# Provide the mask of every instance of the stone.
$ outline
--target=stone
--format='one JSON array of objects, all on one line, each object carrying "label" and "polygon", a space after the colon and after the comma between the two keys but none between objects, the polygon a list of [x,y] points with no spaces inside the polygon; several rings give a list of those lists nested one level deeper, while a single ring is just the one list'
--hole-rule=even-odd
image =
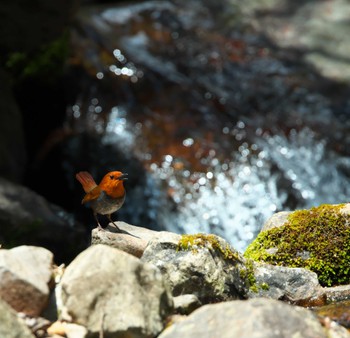
[{"label": "stone", "polygon": [[124,222],[119,221],[115,223],[120,230],[121,231],[117,230],[115,226],[111,223],[106,227],[106,231],[102,231],[97,228],[92,230],[92,235],[91,244],[104,244],[121,250],[133,255],[137,257],[141,257],[146,247],[151,239],[157,238],[168,232],[156,231],[145,228],[132,225]]},{"label": "stone", "polygon": [[269,230],[273,228],[281,226],[286,222],[288,217],[292,212],[288,211],[282,211],[272,215],[264,224],[261,230],[261,232]]},{"label": "stone", "polygon": [[331,287],[325,287],[323,290],[325,294],[327,299],[327,303],[331,303],[344,301],[350,299],[350,286],[349,284],[347,285],[343,285]]},{"label": "stone", "polygon": [[[182,236],[170,233],[151,241],[150,242],[141,258],[142,260],[153,264],[160,269],[172,291],[174,297],[184,294],[194,294],[203,304],[225,300],[243,298],[247,291],[247,284],[241,273],[246,270],[244,258],[223,239],[218,236],[212,235],[194,235],[193,240],[204,238],[204,244],[191,246],[186,249],[182,250],[181,245]],[[231,258],[225,257],[218,247],[232,254]]]},{"label": "stone", "polygon": [[60,321],[56,321],[47,329],[47,333],[52,336],[52,335],[56,335],[65,337],[70,338],[84,338],[87,336],[88,332],[86,328],[80,325]]},{"label": "stone", "polygon": [[8,179],[15,181],[19,181],[23,179],[24,171],[27,158],[22,119],[21,113],[13,95],[10,84],[10,80],[4,71],[0,67],[0,112],[1,110],[0,119],[0,175]]},{"label": "stone", "polygon": [[7,338],[36,338],[29,329],[21,319],[17,317],[16,312],[4,301],[0,299],[0,337]]},{"label": "stone", "polygon": [[287,301],[294,304],[305,306],[317,306],[325,304],[326,298],[322,287],[320,285],[316,273],[310,271],[302,268],[291,268],[259,263],[261,264],[255,264],[254,274],[255,280],[255,287],[250,289],[248,293],[248,298],[254,298],[263,297]]},{"label": "stone", "polygon": [[0,249],[0,297],[18,312],[22,312],[31,316],[38,316],[46,306],[48,301],[50,291],[49,286],[51,282],[53,269],[53,254],[45,248],[29,246],[20,246],[10,250]]},{"label": "stone", "polygon": [[91,336],[97,336],[100,332],[104,332],[104,338],[113,337],[154,337],[164,328],[166,317],[173,312],[173,303],[171,295],[166,286],[159,270],[152,265],[141,261],[135,257],[120,250],[100,244],[96,244],[85,250],[74,259],[67,267],[60,282],[62,306],[59,310],[61,314],[61,319],[85,326]]},{"label": "stone", "polygon": [[[11,243],[15,245],[18,243],[35,246],[42,246],[54,253],[56,264],[73,259],[81,250],[85,249],[88,244],[87,233],[84,227],[78,223],[74,223],[69,214],[58,206],[48,202],[44,197],[25,187],[2,178],[0,178],[0,243]],[[74,243],[74,245],[67,245],[67,243]]]},{"label": "stone", "polygon": [[[234,337],[247,338],[263,338],[267,337],[272,338],[289,337],[312,338],[327,338],[332,336],[333,330],[331,325],[328,327],[323,327],[315,314],[311,311],[297,306],[293,306],[284,302],[270,299],[256,298],[257,299],[229,301],[222,303],[206,305],[196,310],[186,318],[169,327],[160,334],[159,338],[197,337],[206,338],[218,337],[223,338],[230,338]],[[344,328],[341,327],[342,337],[350,337]]]},{"label": "stone", "polygon": [[281,266],[300,268],[305,268],[316,273],[320,284],[327,287],[338,285],[348,284],[349,280],[348,272],[348,268],[350,260],[347,248],[347,244],[350,238],[349,234],[350,210],[349,204],[324,204],[308,209],[297,210],[289,214],[287,222],[282,214],[282,217],[274,216],[275,221],[267,221],[269,229],[260,232],[247,248],[244,254],[245,258]]},{"label": "stone", "polygon": [[198,308],[202,305],[198,298],[195,295],[191,294],[187,294],[185,295],[181,295],[174,297],[174,309],[176,313],[186,315],[190,314],[192,312]]}]

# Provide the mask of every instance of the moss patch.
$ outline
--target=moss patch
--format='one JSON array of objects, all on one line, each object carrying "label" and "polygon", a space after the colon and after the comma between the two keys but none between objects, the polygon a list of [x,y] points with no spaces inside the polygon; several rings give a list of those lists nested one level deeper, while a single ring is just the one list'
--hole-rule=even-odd
[{"label": "moss patch", "polygon": [[38,50],[30,53],[18,52],[14,52],[10,54],[5,62],[5,67],[12,75],[18,81],[28,78],[38,78],[47,82],[54,82],[63,72],[63,67],[67,58],[69,49],[69,37],[68,33],[65,33],[57,39],[43,46]]},{"label": "moss patch", "polygon": [[226,245],[222,245],[216,235],[210,234],[206,234],[198,233],[200,234],[186,235],[182,235],[182,236],[178,244],[177,250],[190,250],[195,253],[199,248],[207,247],[205,248],[212,249],[219,253],[226,259],[237,261],[241,260],[238,253],[233,251],[228,244]]},{"label": "moss patch", "polygon": [[258,261],[263,261],[275,265],[306,268],[317,273],[320,284],[324,286],[330,286],[350,283],[350,215],[339,211],[346,205],[344,203],[339,205],[323,205],[306,210],[299,210],[292,213],[283,226],[260,233],[257,237],[248,247],[244,254],[245,257]]}]

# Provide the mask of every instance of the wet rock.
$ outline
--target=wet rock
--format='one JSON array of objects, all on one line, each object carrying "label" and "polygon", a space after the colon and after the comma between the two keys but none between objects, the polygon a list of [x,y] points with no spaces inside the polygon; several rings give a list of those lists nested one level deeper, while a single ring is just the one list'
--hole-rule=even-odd
[{"label": "wet rock", "polygon": [[263,297],[287,301],[291,303],[301,305],[307,307],[309,306],[322,305],[326,303],[326,297],[318,281],[316,273],[310,271],[302,268],[292,268],[276,266],[265,264],[257,264],[254,269],[255,287],[250,289],[248,293],[248,297],[251,298]]},{"label": "wet rock", "polygon": [[349,78],[349,72],[347,58],[350,48],[350,43],[346,22],[350,11],[348,2],[344,0],[335,0],[330,2],[310,3],[302,1],[297,3],[285,2],[286,3],[274,2],[266,2],[257,1],[249,2],[248,6],[244,6],[245,15],[246,19],[250,18],[259,29],[260,31],[265,33],[271,40],[279,46],[290,49],[303,51],[301,55],[301,59],[313,65],[323,76],[336,79],[340,82],[347,82]]},{"label": "wet rock", "polygon": [[36,338],[29,329],[21,319],[17,317],[16,312],[4,301],[0,298],[0,337],[13,338]]},{"label": "wet rock", "polygon": [[[0,236],[0,243],[10,243],[14,244],[19,243],[29,245],[42,246],[53,252],[55,257],[56,263],[63,261],[67,262],[87,246],[88,243],[85,229],[80,225],[73,222],[70,215],[58,206],[50,203],[41,196],[26,187],[19,185],[0,177],[0,227],[2,230]],[[71,246],[66,244],[68,243],[75,243]]]},{"label": "wet rock", "polygon": [[132,337],[152,337],[159,333],[164,327],[165,319],[172,311],[173,302],[160,273],[153,265],[142,262],[133,256],[114,248],[99,244],[87,249],[75,258],[65,271],[61,281],[61,296],[63,306],[61,310],[63,320],[71,321],[86,327],[91,335],[97,336],[99,332],[105,332],[107,337],[125,336]]},{"label": "wet rock", "polygon": [[[234,249],[223,239],[214,235],[189,235],[188,239],[193,240],[193,244],[186,247],[182,246],[181,241],[185,238],[179,235],[170,233],[166,235],[151,241],[147,247],[141,259],[146,262],[152,263],[160,269],[171,288],[174,297],[184,294],[195,294],[202,303],[215,302],[225,300],[241,298],[245,296],[247,289],[246,280],[241,276],[241,272],[246,270],[244,264],[244,260],[238,252]],[[196,244],[197,240],[201,241]]]},{"label": "wet rock", "polygon": [[[224,338],[235,337],[247,338],[278,337],[327,338],[333,333],[333,328],[323,328],[316,315],[310,311],[296,306],[292,306],[283,302],[269,299],[260,298],[251,300],[242,301],[238,300],[223,303],[206,305],[195,311],[185,319],[176,323],[164,331],[158,338],[197,337],[209,338],[216,337],[220,337]],[[350,337],[350,335],[344,328],[340,328],[342,335],[336,337]]]},{"label": "wet rock", "polygon": [[322,317],[328,318],[347,328],[348,330],[350,327],[350,300],[349,300],[338,302],[315,308],[312,310],[317,314]]},{"label": "wet rock", "polygon": [[0,250],[0,294],[1,298],[17,311],[32,316],[38,316],[46,306],[49,298],[49,286],[51,281],[53,270],[53,254],[45,248],[26,246],[21,246],[8,250]]}]

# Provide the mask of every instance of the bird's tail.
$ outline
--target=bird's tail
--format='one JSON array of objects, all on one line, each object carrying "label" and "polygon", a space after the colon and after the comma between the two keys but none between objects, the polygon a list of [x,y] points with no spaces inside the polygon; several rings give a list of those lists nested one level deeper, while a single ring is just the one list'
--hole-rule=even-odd
[{"label": "bird's tail", "polygon": [[76,179],[81,183],[84,190],[87,194],[89,192],[97,186],[97,185],[91,174],[85,171],[84,171],[76,174]]}]

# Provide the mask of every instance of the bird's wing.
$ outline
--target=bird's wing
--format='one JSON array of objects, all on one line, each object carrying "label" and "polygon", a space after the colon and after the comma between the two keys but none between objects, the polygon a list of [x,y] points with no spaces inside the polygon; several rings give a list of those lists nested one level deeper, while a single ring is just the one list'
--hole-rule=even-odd
[{"label": "bird's wing", "polygon": [[98,186],[97,186],[94,188],[85,195],[82,201],[82,204],[98,199],[102,192],[100,187]]},{"label": "bird's wing", "polygon": [[82,185],[85,192],[88,193],[92,191],[93,189],[97,187],[97,185],[91,174],[85,171],[84,171],[76,174],[76,178]]}]

